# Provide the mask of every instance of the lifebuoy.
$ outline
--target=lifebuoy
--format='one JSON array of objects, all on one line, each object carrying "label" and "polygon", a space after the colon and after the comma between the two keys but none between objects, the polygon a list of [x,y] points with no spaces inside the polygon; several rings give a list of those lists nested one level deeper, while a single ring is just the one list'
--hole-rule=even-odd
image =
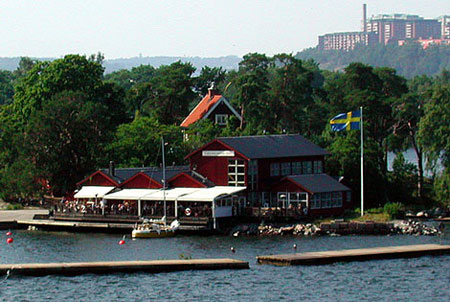
[{"label": "lifebuoy", "polygon": [[191,214],[191,209],[190,208],[186,208],[185,210],[185,214],[186,216],[190,216]]}]

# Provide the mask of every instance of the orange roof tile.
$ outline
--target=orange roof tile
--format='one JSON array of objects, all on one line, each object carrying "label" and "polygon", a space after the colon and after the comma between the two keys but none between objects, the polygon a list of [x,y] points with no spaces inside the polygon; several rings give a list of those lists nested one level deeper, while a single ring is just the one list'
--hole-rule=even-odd
[{"label": "orange roof tile", "polygon": [[181,124],[180,126],[183,127],[187,127],[190,125],[203,118],[203,117],[210,109],[210,108],[222,98],[222,95],[217,94],[217,95],[210,96],[210,94],[207,94],[199,103],[190,113]]}]

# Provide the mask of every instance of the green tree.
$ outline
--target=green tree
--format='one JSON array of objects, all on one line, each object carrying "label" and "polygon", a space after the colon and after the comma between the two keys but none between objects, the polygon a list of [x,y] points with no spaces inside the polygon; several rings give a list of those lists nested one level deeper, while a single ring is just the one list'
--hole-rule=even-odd
[{"label": "green tree", "polygon": [[208,89],[214,81],[216,87],[220,85],[224,82],[226,72],[220,67],[215,67],[211,68],[206,66],[201,69],[199,76],[195,78],[194,83],[194,91],[202,97],[208,93]]},{"label": "green tree", "polygon": [[446,168],[450,168],[450,125],[448,122],[450,119],[450,84],[446,84],[444,85],[438,85],[434,88],[431,100],[425,104],[425,113],[423,118],[421,119],[419,127],[419,140],[423,147],[427,157],[430,161],[435,161],[439,158],[442,158],[442,163]]},{"label": "green tree", "polygon": [[43,103],[51,98],[55,95],[64,91],[79,91],[85,93],[89,97],[93,97],[98,96],[99,91],[102,86],[103,67],[99,64],[95,62],[89,61],[86,57],[77,55],[66,55],[63,59],[59,59],[52,62],[37,62],[29,72],[24,77],[20,79],[16,87],[14,106],[17,114],[25,121],[33,112],[42,108]]},{"label": "green tree", "polygon": [[158,166],[162,163],[161,142],[162,136],[168,144],[166,151],[166,162],[170,164],[173,163],[179,164],[184,162],[183,156],[186,154],[182,141],[182,136],[177,126],[160,124],[155,118],[149,117],[138,117],[128,124],[123,124],[118,127],[115,139],[109,146],[108,149],[111,154],[111,158],[122,166],[128,167],[133,166]]},{"label": "green tree", "polygon": [[189,112],[189,104],[195,99],[195,94],[192,89],[193,85],[193,80],[192,75],[196,69],[189,63],[182,63],[179,61],[167,66],[162,66],[156,70],[155,75],[150,82],[153,97],[147,102],[143,108],[143,113],[156,119],[162,124],[180,124]]},{"label": "green tree", "polygon": [[4,71],[0,70],[0,105],[7,104],[11,103],[13,98],[14,93],[13,80],[13,75],[12,73],[8,71]]},{"label": "green tree", "polygon": [[242,130],[244,122],[253,126],[248,130],[255,132],[259,130],[252,128],[259,126],[260,129],[266,130],[269,132],[274,132],[274,126],[277,126],[273,122],[277,117],[270,112],[270,103],[268,94],[269,88],[269,71],[268,71],[271,61],[271,59],[262,54],[252,53],[244,56],[242,61],[239,64],[239,75],[236,80],[236,83],[238,90],[236,95],[239,106],[241,110],[242,122],[240,127]]},{"label": "green tree", "polygon": [[27,161],[34,166],[35,177],[46,179],[57,195],[74,188],[74,184],[95,167],[105,163],[108,159],[104,157],[104,148],[111,138],[108,134],[110,130],[103,117],[107,109],[102,103],[91,101],[88,95],[81,92],[73,92],[69,91],[57,94],[43,104],[41,109],[32,113],[26,127],[23,146]]}]

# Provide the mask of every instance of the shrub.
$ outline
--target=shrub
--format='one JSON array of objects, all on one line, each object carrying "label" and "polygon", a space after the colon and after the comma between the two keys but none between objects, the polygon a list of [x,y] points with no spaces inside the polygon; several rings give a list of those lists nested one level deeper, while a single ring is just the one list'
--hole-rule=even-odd
[{"label": "shrub", "polygon": [[23,206],[20,204],[9,204],[6,206],[6,210],[18,210],[23,209]]},{"label": "shrub", "polygon": [[403,204],[398,202],[394,202],[396,203],[387,203],[385,204],[383,209],[386,214],[390,215],[391,218],[400,218],[404,216],[405,210]]}]

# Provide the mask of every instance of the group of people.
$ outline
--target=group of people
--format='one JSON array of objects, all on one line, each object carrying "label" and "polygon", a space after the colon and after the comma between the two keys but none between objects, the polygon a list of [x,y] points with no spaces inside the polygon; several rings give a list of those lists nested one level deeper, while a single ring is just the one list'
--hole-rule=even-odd
[{"label": "group of people", "polygon": [[63,198],[59,205],[54,205],[54,211],[62,213],[87,214],[93,214],[102,215],[106,214],[119,215],[137,215],[137,210],[130,205],[128,201],[118,203],[114,202],[114,203],[107,204],[105,200],[95,201],[90,200],[86,201],[72,200],[67,200]]}]

